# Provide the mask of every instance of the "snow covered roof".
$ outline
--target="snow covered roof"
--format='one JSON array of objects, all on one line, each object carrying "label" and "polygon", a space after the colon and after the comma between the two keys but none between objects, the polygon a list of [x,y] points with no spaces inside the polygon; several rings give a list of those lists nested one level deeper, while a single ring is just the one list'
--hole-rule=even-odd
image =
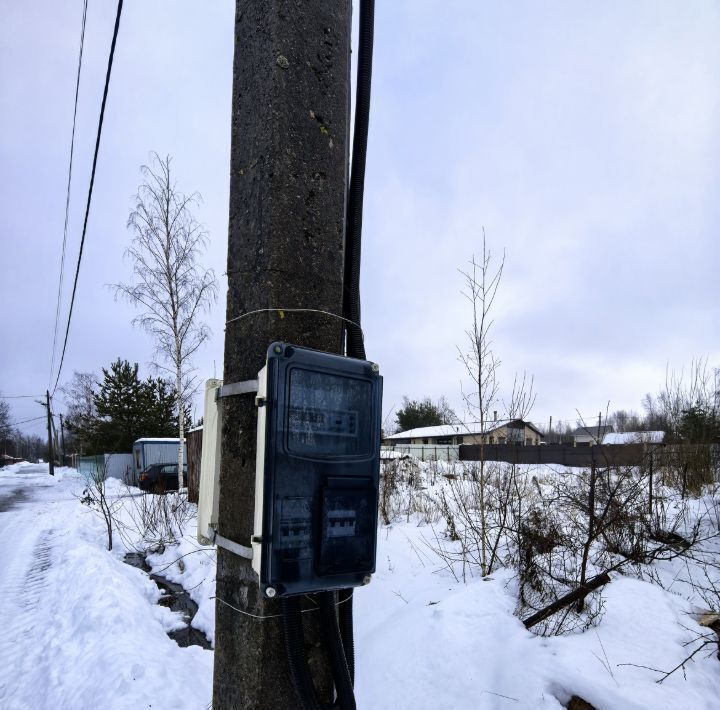
[{"label": "snow covered roof", "polygon": [[178,443],[179,441],[178,437],[174,438],[152,437],[143,438],[137,439],[134,443],[150,442],[151,443],[160,443],[164,442],[173,443]]},{"label": "snow covered roof", "polygon": [[435,438],[468,435],[474,435],[493,432],[502,427],[519,428],[526,426],[531,428],[540,434],[536,426],[530,422],[517,419],[513,420],[492,421],[486,422],[484,433],[479,422],[468,422],[417,428],[400,432],[384,437],[384,440],[401,440],[419,438]]},{"label": "snow covered roof", "polygon": [[[458,435],[470,435],[483,433],[479,422],[466,422],[468,423],[448,424],[417,428],[397,433],[384,438],[389,439],[428,438],[445,437],[450,437]],[[493,426],[486,427],[486,431],[494,431],[505,423],[492,422]]]},{"label": "snow covered roof", "polygon": [[602,425],[600,426],[581,426],[575,429],[572,433],[573,436],[590,436],[598,440],[608,433],[613,431],[613,425]]},{"label": "snow covered roof", "polygon": [[464,425],[462,424],[446,425],[440,425],[416,428],[402,432],[397,433],[386,437],[386,439],[430,438],[439,437],[448,437],[461,434],[476,433],[480,433],[480,428],[479,424],[471,424]]},{"label": "snow covered roof", "polygon": [[639,431],[637,432],[609,433],[604,436],[602,442],[604,444],[613,445],[643,443],[648,443],[659,444],[664,441],[665,431]]}]

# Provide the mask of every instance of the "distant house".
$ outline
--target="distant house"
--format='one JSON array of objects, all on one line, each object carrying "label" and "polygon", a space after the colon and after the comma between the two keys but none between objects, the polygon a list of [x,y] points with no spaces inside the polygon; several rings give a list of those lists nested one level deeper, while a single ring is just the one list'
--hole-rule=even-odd
[{"label": "distant house", "polygon": [[537,445],[542,441],[543,435],[533,424],[520,419],[501,422],[486,422],[484,432],[479,422],[461,423],[418,428],[384,437],[383,442],[385,446],[405,445],[422,446],[441,446],[467,444],[500,444]]},{"label": "distant house", "polygon": [[579,427],[572,432],[573,441],[575,445],[594,445],[602,442],[606,435],[614,432],[614,427],[611,425],[603,425],[599,426],[583,426]]},{"label": "distant house", "polygon": [[665,435],[665,431],[637,431],[635,432],[608,433],[603,437],[602,444],[607,445],[642,444],[653,444],[658,445],[663,443]]}]

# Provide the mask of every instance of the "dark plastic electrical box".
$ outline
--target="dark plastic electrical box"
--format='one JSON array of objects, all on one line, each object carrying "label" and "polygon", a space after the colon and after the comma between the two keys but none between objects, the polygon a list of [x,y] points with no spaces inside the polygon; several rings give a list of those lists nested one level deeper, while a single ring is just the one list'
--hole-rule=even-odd
[{"label": "dark plastic electrical box", "polygon": [[269,346],[266,369],[260,373],[258,436],[258,476],[256,481],[262,500],[256,498],[255,559],[260,551],[259,568],[261,591],[268,596],[284,596],[350,587],[366,583],[375,569],[382,388],[382,381],[375,363],[278,343]]}]

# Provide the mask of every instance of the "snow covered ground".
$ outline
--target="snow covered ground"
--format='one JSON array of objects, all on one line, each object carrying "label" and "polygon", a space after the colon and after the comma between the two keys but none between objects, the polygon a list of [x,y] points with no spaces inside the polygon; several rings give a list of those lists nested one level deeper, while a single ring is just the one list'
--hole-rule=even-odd
[{"label": "snow covered ground", "polygon": [[692,604],[651,584],[617,575],[604,592],[606,612],[599,626],[582,634],[544,639],[528,632],[513,614],[516,598],[514,581],[508,571],[493,574],[490,581],[475,579],[462,585],[448,573],[438,572],[438,561],[426,553],[422,538],[429,539],[428,528],[402,523],[382,532],[378,554],[378,571],[370,587],[356,591],[357,694],[360,708],[448,708],[468,710],[475,708],[562,708],[573,695],[578,695],[598,708],[637,710],[644,708],[717,708],[720,695],[720,662],[714,657],[699,656],[687,669],[687,681],[679,671],[659,685],[655,682],[659,674],[635,667],[618,665],[628,663],[670,670],[690,653],[684,645],[703,631],[694,620]]},{"label": "snow covered ground", "polygon": [[[711,648],[697,654],[687,666],[658,685],[658,673],[647,668],[670,670],[690,654],[704,630],[694,621],[698,607],[685,596],[618,574],[604,591],[605,613],[598,627],[580,634],[545,639],[528,632],[514,615],[516,583],[509,571],[499,571],[487,582],[475,577],[463,584],[442,568],[425,543],[434,533],[413,519],[379,529],[378,570],[370,585],[355,592],[358,707],[364,710],[507,708],[561,708],[575,693],[599,709],[672,708],[705,709],[720,707],[720,664]],[[146,574],[121,562],[124,553],[141,543],[130,527],[134,503],[127,490],[111,481],[108,491],[119,503],[124,532],[115,536],[114,552],[107,552],[103,521],[80,500],[86,482],[72,469],[59,469],[52,479],[45,465],[20,464],[0,470],[0,613],[5,625],[0,644],[0,707],[14,710],[108,708],[209,708],[212,694],[212,652],[195,647],[181,648],[165,634],[179,624],[176,615],[156,603],[160,592]],[[194,541],[194,521],[189,520],[183,540],[148,557],[153,569],[188,589],[200,608],[193,624],[214,637],[214,552]]]},{"label": "snow covered ground", "polygon": [[7,710],[73,709],[206,708],[211,698],[212,652],[195,647],[181,648],[165,634],[179,623],[168,609],[155,603],[161,593],[147,575],[121,562],[123,551],[107,552],[102,521],[79,500],[86,482],[72,469],[56,469],[56,477],[49,477],[47,464],[20,465],[0,470],[0,618],[4,621],[0,641],[0,707]]}]

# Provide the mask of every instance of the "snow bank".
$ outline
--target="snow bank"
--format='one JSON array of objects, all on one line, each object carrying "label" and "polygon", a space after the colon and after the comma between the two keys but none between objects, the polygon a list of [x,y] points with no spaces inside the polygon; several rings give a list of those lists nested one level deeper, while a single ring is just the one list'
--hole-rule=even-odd
[{"label": "snow bank", "polygon": [[212,652],[197,647],[181,648],[166,635],[181,624],[180,616],[157,604],[160,589],[142,572],[121,562],[122,549],[107,553],[104,525],[94,512],[79,502],[86,482],[72,470],[60,469],[55,477],[48,476],[47,465],[20,465],[16,470],[0,472],[0,492],[22,493],[0,517],[0,568],[3,580],[0,613],[4,626],[0,642],[0,707],[16,709],[92,709],[183,708],[195,710],[209,706],[212,692]]},{"label": "snow bank", "polygon": [[427,546],[432,537],[428,528],[402,523],[382,530],[379,540],[378,571],[370,585],[355,591],[358,708],[413,710],[496,708],[562,708],[575,693],[597,707],[636,710],[644,708],[715,708],[720,687],[720,665],[715,657],[717,647],[697,655],[687,666],[687,681],[680,670],[658,685],[661,674],[637,666],[646,666],[667,671],[683,661],[697,645],[692,642],[704,631],[694,619],[691,603],[650,583],[616,575],[604,591],[605,614],[597,628],[569,636],[545,638],[530,633],[514,615],[517,589],[510,571],[502,570],[487,581],[476,578],[462,584],[440,566]]},{"label": "snow bank", "polygon": [[[696,648],[703,629],[694,621],[699,602],[680,579],[687,571],[679,561],[667,561],[654,567],[668,589],[617,574],[603,592],[605,614],[596,628],[562,637],[543,638],[528,631],[514,614],[518,588],[510,570],[502,570],[483,581],[472,567],[465,570],[467,582],[458,581],[433,551],[435,535],[442,535],[443,526],[422,525],[418,516],[379,530],[377,572],[369,586],[355,590],[357,697],[359,710],[462,710],[494,708],[559,709],[576,693],[600,709],[716,708],[720,692],[720,666],[711,647],[659,685],[660,671],[670,671]],[[165,633],[178,625],[178,616],[156,603],[160,591],[147,575],[121,562],[122,555],[141,541],[127,529],[116,537],[116,549],[109,555],[102,521],[78,500],[86,482],[72,470],[60,470],[54,479],[20,465],[0,474],[0,495],[25,485],[29,500],[0,516],[0,539],[14,541],[1,547],[0,566],[5,578],[0,610],[9,627],[0,655],[8,660],[0,670],[0,706],[11,708],[208,708],[211,701],[213,654],[198,647],[180,648]],[[201,546],[194,539],[194,520],[189,520],[177,545],[169,545],[147,557],[154,571],[185,587],[200,608],[192,624],[214,639],[215,549]],[[128,524],[132,497],[141,493],[109,480],[107,493],[122,506],[121,523]],[[526,467],[525,473],[540,479],[572,473],[559,467]],[[424,465],[418,468],[423,484],[436,488],[448,483]],[[700,499],[693,510],[707,509],[713,501]],[[458,472],[457,466],[442,464],[439,473]]]}]

